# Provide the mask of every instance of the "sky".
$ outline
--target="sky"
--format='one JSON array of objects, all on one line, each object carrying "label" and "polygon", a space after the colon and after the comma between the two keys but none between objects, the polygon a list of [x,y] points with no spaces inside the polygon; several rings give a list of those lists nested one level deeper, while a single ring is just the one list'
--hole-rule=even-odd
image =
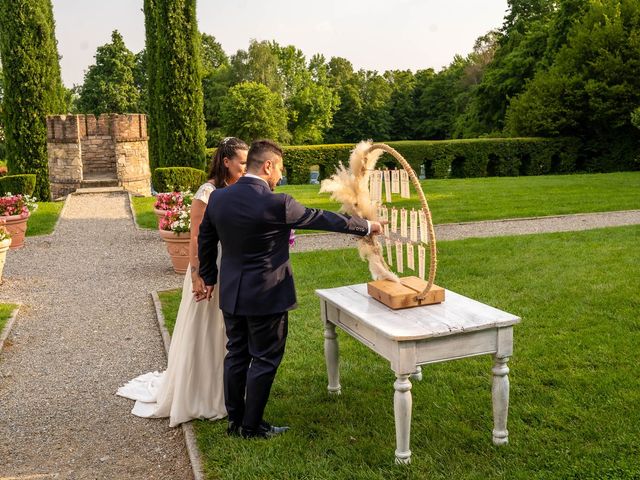
[{"label": "sky", "polygon": [[[467,55],[472,49],[475,39],[492,29],[500,27],[507,8],[507,0],[231,0],[221,1],[201,0],[196,3],[200,31],[215,36],[228,56],[248,47],[250,40],[274,40],[281,45],[293,45],[302,50],[308,59],[315,53],[322,53],[328,61],[333,56],[345,57],[356,68],[376,71],[433,68],[437,71],[451,62],[455,54]],[[85,71],[94,63],[96,48],[110,41],[111,32],[116,29],[121,33],[128,48],[135,53],[144,48],[144,20],[141,0],[52,0],[53,5],[63,81],[67,87],[82,83]]]}]

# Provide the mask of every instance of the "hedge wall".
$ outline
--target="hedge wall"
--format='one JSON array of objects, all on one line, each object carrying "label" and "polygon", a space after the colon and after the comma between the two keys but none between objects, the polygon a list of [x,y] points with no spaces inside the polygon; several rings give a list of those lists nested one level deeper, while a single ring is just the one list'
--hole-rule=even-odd
[{"label": "hedge wall", "polygon": [[9,193],[14,194],[33,195],[36,185],[36,174],[19,174],[17,175],[7,175],[0,178],[0,195],[5,195]]},{"label": "hedge wall", "polygon": [[[424,165],[427,178],[451,178],[497,176],[538,175],[553,173],[569,173],[575,171],[579,152],[579,140],[571,138],[548,139],[544,138],[487,138],[482,139],[447,140],[441,141],[408,141],[388,142],[386,143],[402,154],[416,172],[420,173],[420,166]],[[355,144],[331,144],[333,145],[283,146],[287,179],[289,184],[301,184],[309,182],[309,167],[317,164],[320,168],[320,179],[325,178],[331,175],[340,161],[346,163]],[[397,162],[389,155],[385,153],[377,163],[397,168]],[[207,149],[208,162],[213,156],[216,149]]]},{"label": "hedge wall", "polygon": [[154,188],[157,192],[164,192],[189,190],[194,193],[207,179],[207,174],[202,170],[189,167],[163,167],[154,169],[152,181]]}]

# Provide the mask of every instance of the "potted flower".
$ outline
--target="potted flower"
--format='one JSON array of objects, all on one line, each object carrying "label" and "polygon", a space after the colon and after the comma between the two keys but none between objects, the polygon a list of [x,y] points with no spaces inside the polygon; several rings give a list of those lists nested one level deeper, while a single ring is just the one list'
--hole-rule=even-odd
[{"label": "potted flower", "polygon": [[193,197],[193,194],[188,190],[184,192],[178,192],[158,193],[156,197],[156,201],[154,204],[154,210],[159,222],[165,214],[168,211],[176,209],[189,208]]},{"label": "potted flower", "polygon": [[0,218],[0,284],[2,280],[2,274],[6,259],[7,252],[12,242],[11,234],[10,234],[5,225],[4,219]]},{"label": "potted flower", "polygon": [[5,196],[0,197],[0,217],[3,218],[5,226],[12,238],[11,249],[21,248],[24,244],[24,239],[27,227],[27,222],[32,212],[37,209],[37,204],[35,198],[28,195],[7,193]]},{"label": "potted flower", "polygon": [[159,222],[159,230],[161,238],[165,241],[168,252],[171,258],[175,273],[186,273],[189,262],[190,234],[190,210],[186,207],[166,211]]}]

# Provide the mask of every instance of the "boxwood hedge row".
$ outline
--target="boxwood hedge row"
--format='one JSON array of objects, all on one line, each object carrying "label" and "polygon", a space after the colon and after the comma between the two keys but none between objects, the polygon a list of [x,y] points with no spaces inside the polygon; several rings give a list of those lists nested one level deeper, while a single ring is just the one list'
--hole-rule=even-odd
[{"label": "boxwood hedge row", "polygon": [[[450,178],[500,176],[539,175],[554,173],[569,173],[575,171],[578,162],[579,144],[578,139],[568,138],[486,138],[480,139],[446,140],[442,141],[409,141],[387,142],[391,147],[396,149],[411,165],[414,170],[419,173],[422,165],[427,178]],[[316,165],[320,167],[320,178],[325,178],[333,173],[339,162],[346,163],[355,144],[330,144],[326,145],[290,146],[283,147],[287,181],[292,184],[308,183],[309,177],[309,167]],[[385,153],[378,163],[394,168],[398,166],[397,162],[389,155]],[[207,155],[210,160],[216,149],[208,149]]]}]

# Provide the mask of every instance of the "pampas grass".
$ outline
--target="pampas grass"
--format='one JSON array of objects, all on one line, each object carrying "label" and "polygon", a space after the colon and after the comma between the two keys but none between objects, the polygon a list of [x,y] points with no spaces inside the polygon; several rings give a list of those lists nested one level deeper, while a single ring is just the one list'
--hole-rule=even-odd
[{"label": "pampas grass", "polygon": [[[356,215],[371,221],[378,221],[377,205],[372,203],[369,191],[369,182],[370,172],[374,170],[377,161],[382,154],[382,150],[370,151],[372,141],[362,141],[352,150],[349,160],[349,169],[345,168],[341,162],[337,168],[335,174],[321,182],[320,192],[329,193],[332,200],[339,202],[342,206],[340,210],[349,215]],[[374,236],[366,236],[358,241],[358,250],[361,258],[368,262],[370,271],[374,280],[384,279],[399,282],[398,278],[389,268],[383,258],[381,245]]]}]

